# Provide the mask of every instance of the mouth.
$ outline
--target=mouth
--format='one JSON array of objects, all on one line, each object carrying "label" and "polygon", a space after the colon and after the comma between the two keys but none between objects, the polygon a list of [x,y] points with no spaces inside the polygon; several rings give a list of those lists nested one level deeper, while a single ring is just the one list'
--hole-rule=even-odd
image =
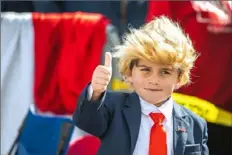
[{"label": "mouth", "polygon": [[161,89],[155,89],[147,88],[143,88],[146,90],[154,92],[161,91],[163,90]]}]

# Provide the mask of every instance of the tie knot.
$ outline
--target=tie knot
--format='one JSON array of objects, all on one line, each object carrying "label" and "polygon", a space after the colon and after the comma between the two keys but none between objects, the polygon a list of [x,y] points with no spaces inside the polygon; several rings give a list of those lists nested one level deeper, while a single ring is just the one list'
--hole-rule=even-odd
[{"label": "tie knot", "polygon": [[156,123],[162,123],[165,117],[162,113],[151,113],[149,114],[152,120]]}]

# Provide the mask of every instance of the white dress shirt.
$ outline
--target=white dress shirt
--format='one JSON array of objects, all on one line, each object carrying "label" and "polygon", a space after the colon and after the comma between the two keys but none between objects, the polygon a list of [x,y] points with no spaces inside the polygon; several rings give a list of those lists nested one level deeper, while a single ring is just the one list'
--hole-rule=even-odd
[{"label": "white dress shirt", "polygon": [[149,114],[152,113],[162,113],[165,117],[163,124],[166,131],[167,153],[167,155],[173,155],[173,120],[172,122],[173,101],[171,98],[162,105],[163,106],[157,107],[152,104],[150,104],[145,101],[141,98],[140,97],[141,111],[142,115],[141,116],[141,123],[138,137],[136,145],[134,150],[133,155],[149,155],[149,150],[150,132],[151,128],[154,124],[154,121],[150,118]]}]

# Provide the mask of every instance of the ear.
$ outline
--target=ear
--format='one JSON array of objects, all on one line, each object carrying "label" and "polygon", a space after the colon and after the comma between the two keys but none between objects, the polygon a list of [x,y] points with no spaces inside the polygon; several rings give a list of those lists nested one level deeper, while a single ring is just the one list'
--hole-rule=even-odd
[{"label": "ear", "polygon": [[132,83],[132,77],[130,76],[128,77],[126,77],[125,82],[131,85]]},{"label": "ear", "polygon": [[175,90],[179,89],[181,86],[181,76],[183,75],[179,75],[176,83],[174,89]]},{"label": "ear", "polygon": [[181,86],[180,82],[177,82],[174,88],[176,90],[180,88]]},{"label": "ear", "polygon": [[174,89],[176,90],[180,88],[180,85],[176,84]]}]

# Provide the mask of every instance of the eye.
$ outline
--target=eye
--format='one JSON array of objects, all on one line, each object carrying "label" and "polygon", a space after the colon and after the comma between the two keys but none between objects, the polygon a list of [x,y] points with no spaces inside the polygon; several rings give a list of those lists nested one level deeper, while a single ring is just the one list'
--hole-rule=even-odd
[{"label": "eye", "polygon": [[148,68],[143,68],[139,71],[148,72],[151,70]]},{"label": "eye", "polygon": [[171,74],[167,71],[161,71],[162,74]]}]

